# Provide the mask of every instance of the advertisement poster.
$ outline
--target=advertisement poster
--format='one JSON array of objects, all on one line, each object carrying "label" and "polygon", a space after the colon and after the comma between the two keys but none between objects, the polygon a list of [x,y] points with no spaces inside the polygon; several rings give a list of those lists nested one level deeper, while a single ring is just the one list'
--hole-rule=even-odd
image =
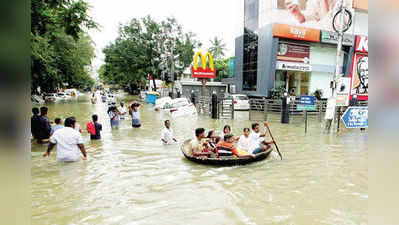
[{"label": "advertisement poster", "polygon": [[368,96],[368,55],[362,54],[356,54],[354,58],[354,61],[352,71],[352,88],[351,95],[357,95],[359,100],[365,100],[364,98]]},{"label": "advertisement poster", "polygon": [[310,60],[309,61],[310,55],[310,48],[309,46],[293,44],[290,43],[280,42],[277,56],[277,60],[279,61],[292,62],[296,62],[309,64]]},{"label": "advertisement poster", "polygon": [[[277,0],[277,9],[273,9],[271,15],[262,15],[262,12],[260,15],[261,26],[270,23],[279,23],[318,29],[333,31],[332,21],[335,14],[339,8],[340,0]],[[271,7],[270,0],[261,0],[260,3],[261,11],[266,12]],[[344,6],[353,12],[352,4],[353,0],[344,0]],[[350,28],[347,32],[351,32]]]},{"label": "advertisement poster", "polygon": [[348,77],[343,77],[339,79],[337,83],[337,87],[336,106],[347,106],[349,105],[350,95],[350,90],[351,82],[350,84],[351,79]]}]

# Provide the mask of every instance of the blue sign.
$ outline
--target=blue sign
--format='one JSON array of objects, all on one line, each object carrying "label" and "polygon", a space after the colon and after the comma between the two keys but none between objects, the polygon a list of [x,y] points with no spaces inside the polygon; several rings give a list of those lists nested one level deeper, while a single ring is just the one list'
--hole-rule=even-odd
[{"label": "blue sign", "polygon": [[341,118],[347,128],[368,128],[368,107],[349,107],[345,112]]},{"label": "blue sign", "polygon": [[314,96],[301,95],[299,100],[299,104],[304,105],[313,105],[315,104],[315,100]]}]

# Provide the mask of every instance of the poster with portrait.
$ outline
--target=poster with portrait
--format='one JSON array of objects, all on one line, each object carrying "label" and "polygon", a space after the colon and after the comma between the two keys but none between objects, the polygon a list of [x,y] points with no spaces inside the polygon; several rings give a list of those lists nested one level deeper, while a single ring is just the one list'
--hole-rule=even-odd
[{"label": "poster with portrait", "polygon": [[[317,29],[324,30],[333,31],[333,26],[332,24],[334,15],[339,10],[341,0],[277,0],[277,8],[270,5],[270,0],[261,0],[260,2],[261,12],[270,12],[270,6],[272,9],[271,14],[265,15],[260,14],[261,18],[260,17],[261,26],[270,23],[278,23]],[[344,0],[344,5],[349,11],[353,12],[352,4],[353,0]],[[350,28],[347,32],[351,32]]]},{"label": "poster with portrait", "polygon": [[366,54],[357,54],[359,53],[355,54],[353,62],[353,66],[351,76],[352,81],[351,88],[351,95],[357,95],[358,99],[361,100],[368,100],[368,55]]}]

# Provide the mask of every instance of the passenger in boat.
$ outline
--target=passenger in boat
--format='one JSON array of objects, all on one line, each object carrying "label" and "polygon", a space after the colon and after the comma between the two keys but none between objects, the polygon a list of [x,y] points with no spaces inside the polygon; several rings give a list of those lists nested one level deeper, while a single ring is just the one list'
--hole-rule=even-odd
[{"label": "passenger in boat", "polygon": [[248,128],[244,128],[243,131],[243,135],[240,136],[237,146],[237,148],[243,151],[248,152],[249,152],[250,146],[250,139],[249,137],[250,133],[250,129]]},{"label": "passenger in boat", "polygon": [[266,141],[262,141],[259,146],[259,147],[253,150],[252,154],[256,154],[269,150],[271,148],[271,144],[275,143],[273,141],[267,142]]},{"label": "passenger in boat", "polygon": [[204,140],[205,136],[205,129],[203,128],[198,128],[195,130],[195,134],[196,138],[193,139],[190,143],[190,147],[191,151],[190,153],[194,156],[208,156],[212,153],[208,151],[207,146],[207,142]]},{"label": "passenger in boat", "polygon": [[256,156],[252,154],[243,154],[233,146],[234,139],[233,135],[229,134],[226,134],[224,137],[224,141],[219,142],[216,147],[216,157],[231,156],[235,156],[241,158],[253,158]]},{"label": "passenger in boat", "polygon": [[252,126],[252,131],[249,136],[250,144],[249,149],[249,153],[253,153],[254,150],[259,147],[260,143],[263,141],[266,134],[266,128],[267,122],[264,122],[264,128],[263,132],[260,132],[260,127],[259,123],[253,123]]},{"label": "passenger in boat", "polygon": [[223,141],[225,135],[227,135],[231,133],[231,127],[229,125],[225,125],[223,129],[223,135],[222,133],[221,137]]},{"label": "passenger in boat", "polygon": [[135,128],[139,128],[141,127],[140,112],[141,104],[137,103],[138,102],[133,102],[129,108],[129,113],[132,117],[132,127]]},{"label": "passenger in boat", "polygon": [[207,137],[206,137],[208,140],[209,145],[213,148],[215,148],[217,143],[216,141],[217,135],[216,137],[216,132],[214,130],[210,130],[208,133]]},{"label": "passenger in boat", "polygon": [[177,139],[174,137],[172,129],[170,127],[171,125],[170,120],[166,120],[164,123],[165,127],[162,131],[161,134],[161,140],[163,143],[164,144],[170,144],[177,143]]}]

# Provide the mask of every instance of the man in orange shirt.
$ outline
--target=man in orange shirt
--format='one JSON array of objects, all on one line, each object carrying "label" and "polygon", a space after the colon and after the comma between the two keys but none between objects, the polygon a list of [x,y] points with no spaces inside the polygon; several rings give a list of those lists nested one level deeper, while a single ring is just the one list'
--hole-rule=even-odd
[{"label": "man in orange shirt", "polygon": [[226,134],[224,137],[224,141],[221,142],[217,144],[216,149],[216,157],[223,156],[232,156],[234,155],[240,158],[250,158],[250,157],[254,158],[256,156],[252,154],[247,154],[243,155],[239,153],[239,152],[233,145],[234,139],[233,135],[229,134]]}]

